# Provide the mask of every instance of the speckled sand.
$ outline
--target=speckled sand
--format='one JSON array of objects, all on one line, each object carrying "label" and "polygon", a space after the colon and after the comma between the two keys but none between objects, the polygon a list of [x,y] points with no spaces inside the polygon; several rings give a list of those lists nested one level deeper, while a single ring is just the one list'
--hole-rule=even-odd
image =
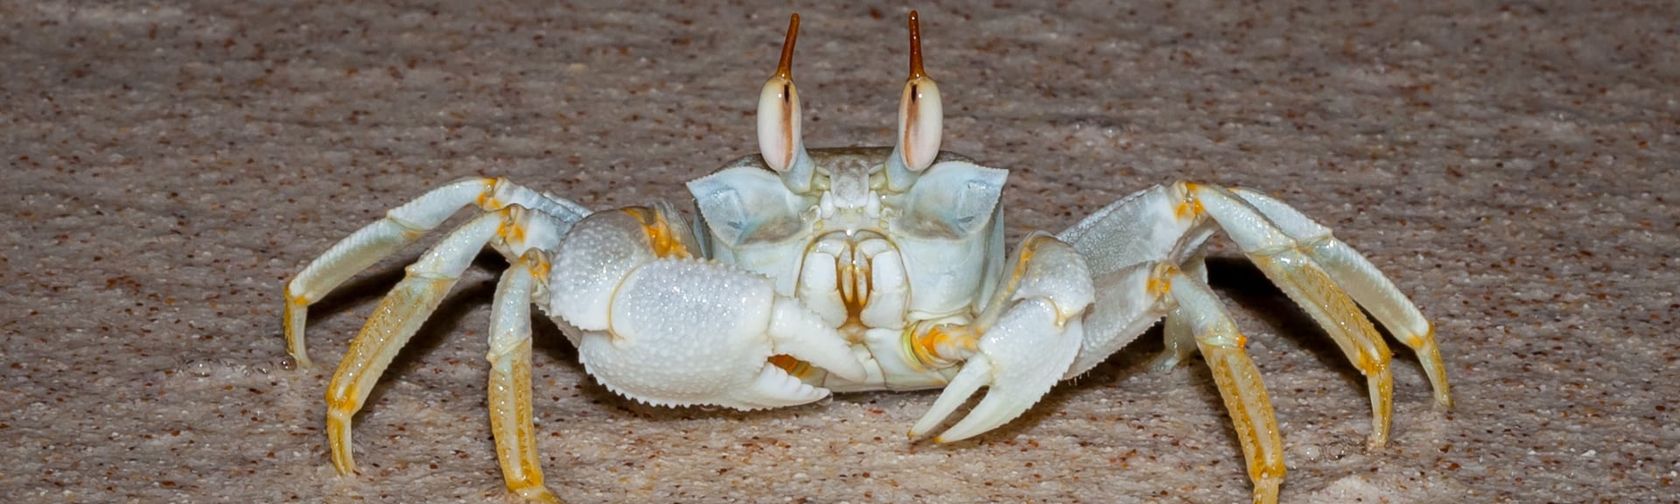
[{"label": "speckled sand", "polygon": [[[485,256],[388,373],[355,426],[360,476],[340,479],[325,456],[322,390],[347,341],[405,261],[385,262],[314,309],[309,341],[321,367],[291,370],[280,342],[281,282],[334,241],[425,189],[467,174],[505,175],[600,209],[664,198],[687,205],[682,183],[752,149],[754,94],[773,66],[789,6],[437,5],[395,6],[367,3],[1,2],[0,11],[0,502],[503,501],[484,408],[486,314],[500,260]],[[1448,7],[1186,1],[1129,6],[921,5],[929,69],[946,94],[946,147],[1012,170],[1006,199],[1012,240],[1031,229],[1059,229],[1123,194],[1177,177],[1261,188],[1292,203],[1368,254],[1437,324],[1458,405],[1436,412],[1416,359],[1397,344],[1395,436],[1387,449],[1367,454],[1368,406],[1362,381],[1332,344],[1226,244],[1211,268],[1273,396],[1289,450],[1285,502],[1677,502],[1680,456],[1676,321],[1680,316],[1680,5],[1673,2],[1458,2]],[[1025,417],[975,441],[946,446],[907,443],[902,435],[935,394],[849,394],[818,405],[756,414],[638,407],[590,381],[554,325],[539,323],[536,390],[542,461],[553,489],[579,502],[1238,502],[1250,492],[1233,432],[1203,365],[1150,375],[1141,363],[1158,346],[1158,330],[1087,377],[1059,387]],[[887,143],[905,63],[903,7],[798,6],[804,21],[795,70],[806,103],[808,144]]]}]

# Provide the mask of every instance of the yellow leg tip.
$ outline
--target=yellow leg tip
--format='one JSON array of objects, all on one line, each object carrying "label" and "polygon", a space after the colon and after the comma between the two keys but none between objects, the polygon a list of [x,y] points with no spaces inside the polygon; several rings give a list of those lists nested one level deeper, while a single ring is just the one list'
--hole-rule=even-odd
[{"label": "yellow leg tip", "polygon": [[1382,450],[1386,446],[1387,438],[1374,435],[1369,437],[1366,444],[1366,450],[1369,452],[1374,452]]},{"label": "yellow leg tip", "polygon": [[332,461],[338,473],[343,476],[354,475],[355,469],[353,454],[351,432],[352,426],[350,415],[334,411],[328,413],[327,430]]},{"label": "yellow leg tip", "polygon": [[287,353],[298,368],[309,368],[313,366],[313,362],[306,351],[301,348],[290,348],[292,345],[288,345]]},{"label": "yellow leg tip", "polygon": [[1253,504],[1277,504],[1278,500],[1279,488],[1281,482],[1281,478],[1268,478],[1254,482]]},{"label": "yellow leg tip", "polygon": [[1389,439],[1389,430],[1390,418],[1386,416],[1373,417],[1373,430],[1367,440],[1366,446],[1369,451],[1374,451],[1379,450],[1386,446]]},{"label": "yellow leg tip", "polygon": [[286,300],[285,311],[283,315],[283,331],[288,353],[293,359],[299,368],[306,368],[311,367],[312,363],[308,356],[304,336],[307,314],[308,300],[292,294],[288,285],[285,296]]},{"label": "yellow leg tip", "polygon": [[1417,347],[1416,351],[1433,389],[1436,406],[1444,411],[1451,408],[1453,402],[1451,397],[1450,386],[1443,361],[1435,337],[1435,329],[1431,327],[1424,339],[1422,344]]},{"label": "yellow leg tip", "polygon": [[1384,365],[1368,375],[1368,382],[1370,398],[1372,402],[1372,432],[1367,442],[1367,448],[1374,451],[1382,448],[1388,441],[1392,420],[1392,376],[1388,367]]},{"label": "yellow leg tip", "polygon": [[547,504],[562,504],[564,501],[545,487],[539,484],[539,485],[517,489],[513,489],[515,493],[528,502]]}]

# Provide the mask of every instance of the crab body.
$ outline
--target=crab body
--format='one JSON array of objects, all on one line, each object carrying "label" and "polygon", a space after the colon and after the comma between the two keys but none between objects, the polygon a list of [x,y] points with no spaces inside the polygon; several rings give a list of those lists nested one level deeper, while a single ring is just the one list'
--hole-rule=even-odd
[{"label": "crab body", "polygon": [[983,387],[984,397],[933,441],[953,441],[985,433],[1023,414],[1057,383],[1092,368],[1162,319],[1166,346],[1156,367],[1169,370],[1199,351],[1209,365],[1243,447],[1256,502],[1275,502],[1284,473],[1282,441],[1264,385],[1244,349],[1245,339],[1206,285],[1202,246],[1222,230],[1252,262],[1321,325],[1368,381],[1372,403],[1371,447],[1386,443],[1391,407],[1390,350],[1361,307],[1418,354],[1442,407],[1451,402],[1431,324],[1375,267],[1322,226],[1279,201],[1251,190],[1185,182],[1155,186],[1118,200],[1058,234],[1032,233],[1006,254],[1000,196],[1008,173],[939,149],[942,114],[938,87],[922,68],[917,20],[911,13],[911,73],[901,94],[897,136],[893,147],[806,149],[801,138],[800,105],[790,70],[798,17],[791,21],[780,65],[759,93],[758,151],[688,184],[697,212],[692,226],[668,203],[599,211],[498,178],[467,178],[434,189],[348,236],[308,265],[286,285],[285,333],[288,350],[301,366],[310,365],[303,339],[307,308],[346,279],[432,230],[461,208],[476,208],[480,215],[455,229],[410,267],[352,342],[327,391],[329,443],[336,468],[351,474],[351,420],[384,369],[484,247],[496,249],[512,264],[497,284],[489,332],[490,422],[507,486],[528,499],[554,501],[537,462],[531,407],[531,308],[535,306],[562,327],[588,373],[615,393],[657,406],[716,405],[748,410],[809,404],[837,391],[943,389],[926,414],[909,429],[912,439],[934,431]]},{"label": "crab body", "polygon": [[815,150],[810,153],[816,168],[813,184],[805,194],[793,193],[764,167],[758,156],[745,157],[714,174],[690,183],[700,214],[697,229],[709,257],[767,277],[778,294],[795,297],[843,337],[869,373],[865,381],[850,381],[820,369],[802,368],[803,379],[832,390],[918,389],[942,386],[955,372],[950,366],[931,366],[905,349],[914,348],[916,336],[939,324],[969,324],[996,285],[1004,257],[999,202],[1005,172],[976,166],[953,154],[934,164],[923,178],[904,190],[892,190],[881,170],[891,152],[888,148]]}]

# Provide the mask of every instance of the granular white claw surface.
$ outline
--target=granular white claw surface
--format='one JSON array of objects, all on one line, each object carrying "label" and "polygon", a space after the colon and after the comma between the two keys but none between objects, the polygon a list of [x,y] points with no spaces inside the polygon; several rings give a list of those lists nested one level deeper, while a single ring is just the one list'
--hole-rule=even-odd
[{"label": "granular white claw surface", "polygon": [[[485,408],[485,335],[498,260],[479,261],[386,375],[355,424],[358,477],[337,477],[325,453],[323,389],[349,338],[423,244],[377,266],[313,308],[308,332],[316,368],[289,370],[281,338],[282,282],[338,239],[429,188],[472,174],[501,175],[600,209],[664,198],[687,205],[683,183],[753,149],[755,94],[775,63],[789,7],[783,4],[614,6],[613,2],[390,5],[370,2],[0,2],[0,428],[0,502],[503,502]],[[1294,205],[1371,258],[1436,323],[1457,406],[1437,413],[1415,357],[1396,343],[1394,437],[1384,451],[1364,451],[1370,408],[1357,374],[1326,337],[1226,243],[1209,267],[1271,392],[1288,450],[1284,502],[1675,502],[1680,468],[1676,331],[1680,303],[1680,6],[1672,2],[1463,2],[1437,6],[1298,1],[1238,3],[1191,0],[1130,5],[920,5],[927,68],[945,97],[944,147],[1011,171],[1004,198],[1011,243],[1030,229],[1058,230],[1127,192],[1181,178],[1256,188]],[[1158,330],[1079,381],[1061,384],[1022,418],[974,440],[947,446],[905,442],[904,433],[935,393],[845,395],[811,406],[756,413],[641,407],[591,382],[556,327],[538,322],[534,380],[541,458],[551,489],[576,502],[1238,502],[1251,492],[1233,432],[1201,361],[1167,374],[1145,373]],[[796,69],[810,146],[890,143],[906,57],[904,10],[839,4],[805,6]]]}]

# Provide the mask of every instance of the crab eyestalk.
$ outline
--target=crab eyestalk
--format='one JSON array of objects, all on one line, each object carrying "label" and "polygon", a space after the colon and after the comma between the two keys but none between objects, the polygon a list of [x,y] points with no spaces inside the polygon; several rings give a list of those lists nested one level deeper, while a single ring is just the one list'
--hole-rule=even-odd
[{"label": "crab eyestalk", "polygon": [[918,15],[916,11],[911,11],[908,20],[910,51],[909,76],[902,92],[898,116],[898,133],[893,154],[888,161],[889,186],[896,190],[908,189],[919,173],[932,165],[941,147],[942,109],[940,94],[936,83],[926,72],[923,65]]},{"label": "crab eyestalk", "polygon": [[811,161],[802,142],[801,109],[797,91],[791,76],[792,56],[798,32],[799,17],[796,13],[791,16],[777,69],[761,90],[757,112],[757,133],[761,154],[766,164],[781,175],[785,184],[796,193],[803,193],[809,190],[815,166]]}]

